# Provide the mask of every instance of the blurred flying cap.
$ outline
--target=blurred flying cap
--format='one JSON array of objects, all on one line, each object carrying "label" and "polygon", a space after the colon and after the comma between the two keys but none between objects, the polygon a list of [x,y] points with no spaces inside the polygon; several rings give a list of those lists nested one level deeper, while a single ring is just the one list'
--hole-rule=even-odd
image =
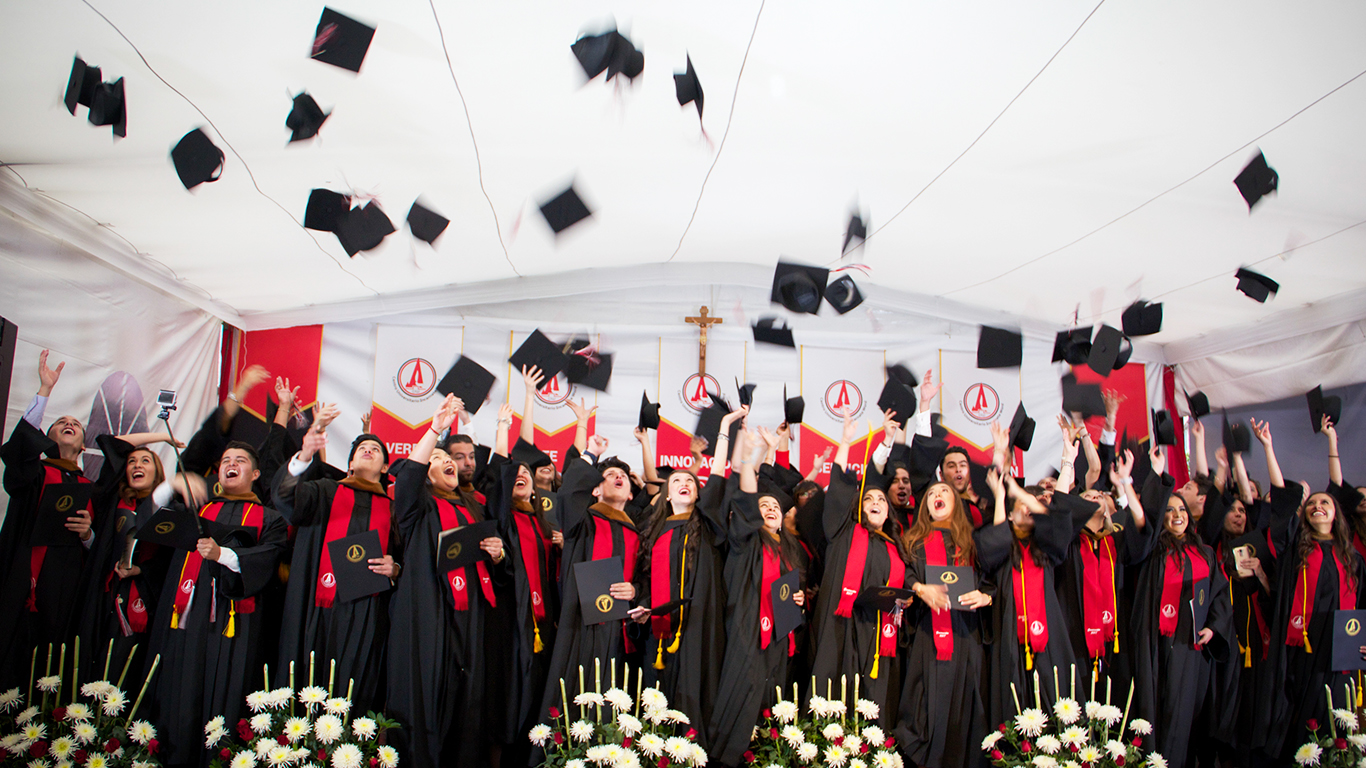
[{"label": "blurred flying cap", "polygon": [[472,359],[462,355],[443,377],[435,389],[443,396],[453,394],[463,402],[465,411],[472,415],[476,414],[486,400],[496,380],[495,376]]},{"label": "blurred flying cap", "polygon": [[536,446],[519,437],[510,453],[512,461],[526,463],[533,472],[541,466],[554,466],[551,457]]},{"label": "blurred flying cap", "polygon": [[1161,331],[1163,310],[1161,303],[1150,303],[1143,300],[1138,300],[1125,309],[1122,315],[1122,326],[1124,334],[1131,337],[1156,334]]},{"label": "blurred flying cap", "polygon": [[1264,196],[1278,189],[1278,175],[1276,171],[1268,166],[1264,154],[1260,152],[1248,163],[1233,181],[1250,209]]},{"label": "blurred flying cap", "polygon": [[222,172],[225,156],[222,150],[215,146],[209,138],[202,130],[197,128],[186,134],[171,151],[170,155],[180,180],[187,190],[203,183],[217,181]]},{"label": "blurred flying cap", "polygon": [[784,417],[789,426],[801,424],[804,413],[804,398],[800,395],[788,398],[787,393],[786,385],[784,385]]},{"label": "blurred flying cap", "polygon": [[817,314],[825,291],[829,274],[828,269],[779,261],[776,267],[771,292],[771,302],[780,304],[790,311],[800,313]]},{"label": "blurred flying cap", "polygon": [[632,79],[642,73],[644,65],[644,53],[636,49],[629,39],[614,30],[598,35],[585,35],[572,44],[571,49],[589,79],[594,79],[605,70],[608,81],[620,73]]},{"label": "blurred flying cap", "polygon": [[1251,448],[1251,434],[1247,425],[1238,419],[1230,420],[1226,410],[1223,414],[1223,444],[1230,457],[1234,454],[1246,452]]},{"label": "blurred flying cap", "polygon": [[1022,359],[1022,334],[1009,330],[982,325],[977,350],[977,368],[982,369],[1020,367]]},{"label": "blurred flying cap", "polygon": [[110,125],[114,134],[120,137],[126,137],[126,115],[124,85],[123,77],[111,83],[102,83],[96,86],[92,96],[88,117],[90,123],[99,126]]},{"label": "blurred flying cap", "polygon": [[1081,365],[1087,362],[1092,347],[1091,338],[1093,326],[1057,332],[1052,358],[1052,362],[1064,361],[1071,365]]},{"label": "blurred flying cap", "polygon": [[642,399],[638,422],[638,427],[642,429],[658,429],[660,424],[660,403],[650,403],[647,393],[642,393]]},{"label": "blurred flying cap", "polygon": [[748,383],[741,385],[736,378],[736,386],[738,394],[738,399],[740,406],[751,406],[753,401],[753,393],[757,386],[756,384]]},{"label": "blurred flying cap", "polygon": [[290,143],[313,138],[331,113],[324,113],[313,97],[306,92],[302,92],[293,99],[293,106],[286,120],[286,127],[292,131]]},{"label": "blurred flying cap", "polygon": [[377,203],[371,201],[360,207],[352,209],[337,222],[334,233],[349,257],[353,257],[356,253],[376,248],[387,236],[395,231],[395,227]]},{"label": "blurred flying cap", "polygon": [[692,436],[706,438],[707,444],[702,453],[708,456],[714,456],[722,419],[730,412],[717,398],[713,397],[713,403],[701,412],[697,425]]},{"label": "blurred flying cap", "polygon": [[828,284],[824,294],[826,299],[839,314],[845,314],[858,306],[864,301],[864,297],[850,275],[842,275]]},{"label": "blurred flying cap", "polygon": [[548,381],[567,369],[569,361],[561,347],[553,343],[537,328],[530,334],[509,359],[514,371],[519,371],[524,367],[537,366]]},{"label": "blurred flying cap", "polygon": [[594,347],[589,339],[580,337],[572,340],[567,346],[566,377],[570,383],[577,384],[606,393],[611,375],[613,363],[613,354],[601,352]]},{"label": "blurred flying cap", "polygon": [[[852,243],[854,248],[863,244],[867,236],[867,225],[863,218],[859,212],[852,212],[847,226],[844,241],[842,249],[842,253],[847,253],[851,248]],[[853,242],[857,239],[857,243]]]},{"label": "blurred flying cap", "polygon": [[677,99],[679,104],[683,106],[690,102],[694,102],[700,119],[703,113],[704,97],[703,91],[689,56],[686,61],[686,71],[682,73],[674,73],[674,79]]},{"label": "blurred flying cap", "polygon": [[1152,414],[1153,432],[1157,445],[1176,445],[1175,424],[1169,412],[1165,410],[1153,410]]},{"label": "blurred flying cap", "polygon": [[308,200],[303,226],[313,230],[329,232],[335,231],[340,221],[348,215],[350,210],[350,196],[327,189],[313,189]]},{"label": "blurred flying cap", "polygon": [[763,317],[751,326],[755,342],[795,348],[795,343],[792,331],[788,326],[785,320],[775,317]]},{"label": "blurred flying cap", "polygon": [[904,429],[909,419],[917,412],[918,402],[912,390],[895,377],[889,375],[880,394],[877,405],[883,412],[894,411],[896,420]]},{"label": "blurred flying cap", "polygon": [[1245,268],[1241,268],[1236,272],[1237,290],[1260,303],[1265,303],[1270,296],[1278,292],[1279,288],[1279,283],[1264,275]]},{"label": "blurred flying cap", "polygon": [[1091,349],[1087,359],[1087,365],[1099,375],[1107,377],[1115,370],[1124,337],[1121,331],[1110,326],[1102,324],[1091,345]]},{"label": "blurred flying cap", "polygon": [[1331,423],[1335,426],[1340,422],[1342,406],[1341,396],[1324,396],[1321,384],[1306,394],[1312,426],[1315,433],[1321,432],[1323,415],[1327,415]]},{"label": "blurred flying cap", "polygon": [[437,213],[423,206],[416,200],[411,206],[406,219],[410,230],[415,237],[433,246],[435,240],[442,234],[449,224],[449,220]]},{"label": "blurred flying cap", "polygon": [[376,29],[325,6],[316,29],[311,56],[316,60],[358,73]]},{"label": "blurred flying cap", "polygon": [[905,364],[897,363],[885,368],[886,374],[891,378],[895,379],[908,388],[913,388],[919,386],[918,378]]},{"label": "blurred flying cap", "polygon": [[1099,384],[1078,382],[1075,376],[1068,375],[1062,378],[1061,382],[1062,392],[1063,410],[1067,413],[1080,413],[1084,416],[1105,415],[1106,409],[1101,389]]},{"label": "blurred flying cap", "polygon": [[76,105],[91,106],[96,88],[102,83],[100,67],[90,67],[77,55],[74,59],[64,98],[64,103],[69,112],[74,116]]},{"label": "blurred flying cap", "polygon": [[1035,420],[1028,416],[1025,406],[1020,401],[1013,416],[1010,428],[1010,445],[1023,451],[1028,451],[1031,447],[1036,425]]},{"label": "blurred flying cap", "polygon": [[1117,371],[1121,369],[1130,361],[1133,351],[1132,341],[1125,335],[1121,340],[1119,355],[1117,355],[1113,370]]},{"label": "blurred flying cap", "polygon": [[1187,395],[1188,404],[1191,417],[1198,419],[1211,413],[1210,403],[1206,394],[1199,391],[1195,393]]},{"label": "blurred flying cap", "polygon": [[547,222],[556,235],[573,225],[591,216],[592,213],[571,185],[568,189],[546,202],[540,205],[540,211]]}]

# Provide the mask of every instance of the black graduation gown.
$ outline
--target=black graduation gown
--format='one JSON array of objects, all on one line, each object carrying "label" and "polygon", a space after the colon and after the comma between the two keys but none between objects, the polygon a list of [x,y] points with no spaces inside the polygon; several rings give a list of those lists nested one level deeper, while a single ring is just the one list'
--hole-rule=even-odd
[{"label": "black graduation gown", "polygon": [[[69,462],[43,458],[46,453],[56,454],[56,443],[21,418],[9,439],[0,449],[0,457],[4,462],[3,485],[10,499],[0,532],[0,613],[6,619],[0,623],[0,688],[27,685],[34,647],[67,643],[74,639],[76,608],[81,605],[88,552],[82,544],[47,547],[34,587],[31,572],[33,548],[30,543],[49,470],[58,483],[89,483],[78,467]],[[93,497],[90,510],[98,505]],[[97,539],[101,532],[91,529]],[[36,597],[30,608],[30,595]]]},{"label": "black graduation gown", "polygon": [[[1296,515],[1303,493],[1297,483],[1285,488],[1272,487],[1270,537],[1274,567],[1268,574],[1272,586],[1269,653],[1257,683],[1259,705],[1257,709],[1254,746],[1262,747],[1268,756],[1287,760],[1308,738],[1305,720],[1313,717],[1325,728],[1329,717],[1324,687],[1329,684],[1336,707],[1345,707],[1343,685],[1355,675],[1332,671],[1333,613],[1340,608],[1338,574],[1328,542],[1318,543],[1325,553],[1306,630],[1312,652],[1308,654],[1302,646],[1287,646],[1286,640],[1295,594],[1296,581],[1301,577],[1300,537],[1310,535]],[[1355,551],[1352,564],[1343,566],[1356,569],[1356,607],[1366,607],[1366,565]]]},{"label": "black graduation gown", "polygon": [[[214,716],[223,715],[228,723],[236,722],[244,710],[246,694],[261,687],[264,658],[261,652],[262,608],[258,601],[251,613],[234,601],[257,597],[275,572],[285,542],[286,524],[278,513],[255,502],[214,497],[205,508],[223,502],[212,519],[226,525],[240,526],[249,507],[260,529],[247,540],[235,538],[226,545],[238,555],[240,573],[235,573],[215,562],[203,561],[193,584],[182,583],[181,577],[189,552],[179,549],[172,554],[156,611],[149,658],[161,657],[151,685],[152,718],[162,744],[161,759],[168,764],[197,764],[205,761],[203,725]],[[194,589],[185,615],[174,612],[176,595],[188,585]],[[182,504],[177,497],[170,504]]]},{"label": "black graduation gown", "polygon": [[[1246,577],[1239,577],[1230,542],[1221,537],[1215,546],[1216,555],[1225,578],[1229,580],[1233,631],[1238,646],[1231,647],[1227,659],[1215,660],[1212,671],[1208,710],[1211,714],[1209,735],[1234,750],[1237,765],[1250,765],[1253,758],[1249,754],[1254,740],[1256,711],[1259,705],[1256,695],[1256,682],[1264,662],[1264,653],[1269,653],[1269,629],[1264,633],[1262,624],[1270,620],[1268,595],[1255,575]],[[1261,536],[1257,548],[1270,582],[1270,559],[1266,551],[1265,529],[1260,529]]]},{"label": "black graduation gown", "polygon": [[[949,447],[943,428],[938,426],[937,419],[934,428],[935,436],[928,438],[919,434],[914,435],[906,457],[909,461],[908,470],[911,479],[913,498],[921,498],[925,490],[938,479],[943,459]],[[962,501],[969,518],[977,528],[990,524],[995,501],[986,485],[987,467],[969,461],[969,487],[979,497],[974,502],[964,495]]]},{"label": "black graduation gown", "polygon": [[998,589],[990,609],[994,642],[989,649],[988,723],[1004,723],[1016,713],[1011,690],[1012,682],[1022,704],[1035,701],[1034,676],[1036,672],[1040,683],[1038,692],[1047,712],[1051,712],[1056,692],[1051,684],[1055,673],[1064,693],[1070,690],[1069,677],[1075,658],[1055,584],[1055,568],[1066,556],[1072,533],[1071,519],[1064,510],[1055,508],[1050,513],[1033,516],[1035,527],[1029,541],[1046,559],[1042,567],[1045,606],[1026,605],[1031,621],[1041,612],[1045,615],[1048,640],[1043,650],[1034,654],[1030,665],[1018,636],[1014,573],[1020,569],[1019,561],[1023,553],[1016,543],[1009,521],[980,528],[977,535],[978,558],[982,571],[992,574]]},{"label": "black graduation gown", "polygon": [[[978,747],[992,725],[987,724],[983,697],[984,635],[978,611],[949,610],[953,634],[953,653],[950,659],[939,661],[934,639],[932,611],[918,599],[906,610],[915,630],[905,662],[907,667],[901,695],[899,715],[894,732],[903,754],[914,764],[935,768],[986,764],[985,754]],[[912,553],[906,586],[925,581],[927,561],[923,546]],[[930,536],[941,536],[948,561],[953,562],[956,549],[947,529],[932,529]],[[974,562],[977,569],[977,590],[994,595],[996,588]],[[1003,599],[995,595],[993,602]]]},{"label": "black graduation gown", "polygon": [[[763,583],[764,538],[771,536],[764,529],[755,494],[740,493],[732,498],[729,528],[729,553],[724,566],[727,598],[725,624],[727,643],[725,656],[720,668],[720,685],[708,726],[711,758],[723,765],[738,765],[750,742],[752,729],[760,720],[760,711],[774,704],[777,686],[785,689],[784,699],[790,700],[790,643],[788,637],[772,636],[768,648],[761,648],[760,605]],[[783,562],[780,555],[780,576],[803,565]],[[796,643],[795,631],[791,642]]]},{"label": "black graduation gown", "polygon": [[[488,764],[484,713],[485,677],[485,623],[489,607],[472,566],[467,567],[468,610],[456,611],[450,585],[436,564],[442,523],[438,506],[426,485],[427,465],[403,460],[396,472],[393,509],[405,553],[404,569],[390,602],[390,632],[388,646],[387,709],[403,726],[393,739],[404,759],[421,768],[480,766]],[[505,573],[506,556],[501,564],[485,563],[491,579]]]},{"label": "black graduation gown", "polygon": [[1212,660],[1226,657],[1232,632],[1228,585],[1210,548],[1193,541],[1185,548],[1191,559],[1202,558],[1209,569],[1210,605],[1204,627],[1214,631],[1213,639],[1202,649],[1195,649],[1190,605],[1193,595],[1191,560],[1182,558],[1184,578],[1180,597],[1177,602],[1177,625],[1171,637],[1160,634],[1159,624],[1168,548],[1159,541],[1141,568],[1133,603],[1131,655],[1134,673],[1133,717],[1141,717],[1153,723],[1157,751],[1163,755],[1171,768],[1186,766],[1195,718],[1203,706],[1207,691]]},{"label": "black graduation gown", "polygon": [[[850,712],[853,706],[852,693],[855,676],[860,678],[859,696],[879,705],[879,725],[886,729],[896,720],[897,682],[900,678],[901,655],[877,657],[877,678],[872,677],[875,657],[879,648],[881,629],[878,609],[855,604],[849,617],[836,616],[855,530],[860,524],[849,511],[858,495],[859,483],[853,473],[834,470],[831,475],[824,506],[824,529],[828,540],[822,584],[812,616],[815,651],[812,669],[816,682],[815,694],[825,695],[827,691],[839,696],[841,676],[846,678]],[[857,589],[886,585],[894,568],[905,571],[906,565],[899,556],[890,559],[883,535],[870,532],[863,573]],[[910,589],[911,579],[908,572],[903,578],[903,586]]]},{"label": "black graduation gown", "polygon": [[336,598],[330,607],[317,606],[317,591],[328,530],[334,517],[348,514],[346,510],[336,508],[336,496],[343,485],[349,485],[355,499],[339,539],[371,530],[376,500],[390,506],[386,553],[401,561],[401,543],[389,498],[359,485],[353,480],[307,479],[312,469],[297,477],[290,474],[286,464],[275,475],[272,494],[283,518],[296,529],[288,581],[285,590],[275,685],[287,685],[289,661],[294,661],[297,669],[309,663],[312,652],[315,666],[330,674],[333,659],[336,663],[334,691],[345,691],[353,680],[352,708],[360,713],[377,708],[382,699],[386,644],[388,639],[390,590],[345,602]]}]

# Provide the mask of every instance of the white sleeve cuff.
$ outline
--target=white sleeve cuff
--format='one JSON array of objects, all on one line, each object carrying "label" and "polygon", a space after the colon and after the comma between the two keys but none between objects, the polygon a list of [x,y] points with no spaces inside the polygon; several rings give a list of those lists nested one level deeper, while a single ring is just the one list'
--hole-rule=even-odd
[{"label": "white sleeve cuff", "polygon": [[916,419],[915,434],[925,437],[932,437],[931,418],[931,412],[927,410],[917,412]]},{"label": "white sleeve cuff", "polygon": [[874,451],[872,459],[874,466],[879,472],[883,472],[887,461],[890,455],[891,447],[885,441],[879,443]]},{"label": "white sleeve cuff", "polygon": [[45,413],[45,409],[48,402],[48,397],[35,394],[30,404],[23,417],[23,420],[28,421],[35,429],[42,430],[41,423]]},{"label": "white sleeve cuff", "polygon": [[90,550],[93,545],[95,537],[93,530],[91,532],[92,535],[88,538],[81,541],[82,546],[87,550]]},{"label": "white sleeve cuff", "polygon": [[1114,430],[1103,430],[1101,437],[1101,444],[1114,446],[1116,442],[1117,436],[1117,432]]},{"label": "white sleeve cuff", "polygon": [[154,503],[158,508],[163,507],[170,503],[174,495],[174,491],[170,481],[166,480],[153,491],[152,498]]},{"label": "white sleeve cuff", "polygon": [[233,549],[227,548],[221,548],[220,554],[218,562],[221,566],[235,573],[241,573],[241,568],[239,558]]},{"label": "white sleeve cuff", "polygon": [[1115,502],[1118,509],[1127,509],[1129,502],[1127,495],[1127,493],[1121,492],[1116,495]]},{"label": "white sleeve cuff", "polygon": [[312,463],[312,461],[300,461],[297,453],[291,457],[288,466],[288,471],[291,476],[298,477],[304,473]]}]

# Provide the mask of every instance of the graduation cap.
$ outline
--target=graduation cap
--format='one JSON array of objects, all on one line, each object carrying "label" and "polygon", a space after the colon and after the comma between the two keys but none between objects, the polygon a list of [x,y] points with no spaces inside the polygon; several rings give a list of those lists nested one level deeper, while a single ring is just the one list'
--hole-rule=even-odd
[{"label": "graduation cap", "polygon": [[592,213],[571,185],[568,189],[546,202],[540,205],[539,209],[548,224],[556,235],[573,225],[591,216]]},{"label": "graduation cap", "polygon": [[829,269],[779,261],[776,267],[771,292],[771,302],[780,304],[790,311],[800,313],[817,314],[826,288],[829,273]]},{"label": "graduation cap", "polygon": [[1264,303],[1279,290],[1279,283],[1264,275],[1245,268],[1239,268],[1235,275],[1237,282],[1237,290],[1260,303]]},{"label": "graduation cap", "polygon": [[981,326],[977,351],[977,368],[982,369],[1020,367],[1022,359],[1022,335],[1010,330],[986,326]]},{"label": "graduation cap", "polygon": [[673,612],[690,603],[693,599],[684,597],[675,599],[649,609],[649,616],[663,616]]},{"label": "graduation cap", "polygon": [[1157,444],[1167,446],[1176,445],[1175,424],[1169,412],[1165,410],[1152,410],[1153,433]]},{"label": "graduation cap", "polygon": [[1079,383],[1075,377],[1070,375],[1061,378],[1062,390],[1063,410],[1068,413],[1080,412],[1084,416],[1103,415],[1107,413],[1100,385],[1092,383]]},{"label": "graduation cap", "polygon": [[1321,384],[1306,394],[1307,403],[1309,408],[1312,428],[1315,433],[1321,432],[1323,415],[1327,415],[1331,423],[1336,426],[1341,417],[1342,401],[1340,396],[1324,396]]},{"label": "graduation cap", "polygon": [[498,536],[497,522],[493,520],[483,520],[475,523],[441,531],[437,548],[437,567],[440,572],[445,573],[491,558],[479,545],[483,539]]},{"label": "graduation cap", "polygon": [[801,423],[804,415],[804,398],[799,395],[791,398],[787,397],[787,392],[786,385],[784,385],[784,418],[790,427]]},{"label": "graduation cap", "polygon": [[880,394],[877,405],[884,412],[895,411],[897,421],[904,430],[909,419],[916,413],[918,402],[912,390],[896,377],[889,375]]},{"label": "graduation cap", "polygon": [[1193,394],[1187,394],[1188,406],[1192,417],[1198,419],[1211,413],[1210,403],[1206,394],[1200,391]]},{"label": "graduation cap", "polygon": [[311,191],[306,210],[303,225],[307,228],[319,231],[334,232],[338,222],[350,212],[350,196],[327,189],[316,188]]},{"label": "graduation cap", "polygon": [[463,402],[465,410],[472,415],[476,414],[485,401],[496,380],[495,376],[470,358],[461,355],[436,386],[437,391],[443,396],[453,394]]},{"label": "graduation cap", "polygon": [[638,427],[642,429],[658,429],[660,424],[660,403],[650,403],[647,393],[642,393],[642,400],[638,422]]},{"label": "graduation cap", "polygon": [[[702,453],[708,456],[714,456],[722,420],[731,411],[719,397],[712,396],[712,403],[700,413],[697,425],[693,432],[694,437],[700,437],[706,440],[707,444]],[[732,427],[739,426],[737,421]],[[723,461],[727,457],[722,457]]]},{"label": "graduation cap", "polygon": [[327,542],[327,548],[335,580],[335,600],[344,603],[389,590],[392,586],[388,577],[370,570],[368,561],[373,558],[382,558],[384,554],[377,530],[367,530],[360,533]]},{"label": "graduation cap", "polygon": [[533,444],[519,437],[511,450],[510,457],[514,462],[522,462],[528,465],[533,472],[541,466],[553,466],[553,462],[550,456]]},{"label": "graduation cap", "polygon": [[1009,431],[1010,437],[1010,445],[1023,451],[1028,451],[1031,447],[1036,425],[1035,420],[1028,416],[1027,412],[1022,402],[1020,402],[1013,416]]},{"label": "graduation cap", "polygon": [[406,219],[413,236],[432,245],[448,226],[450,220],[423,206],[419,202],[415,201],[410,208]]},{"label": "graduation cap", "polygon": [[209,137],[200,129],[196,128],[184,135],[172,150],[170,155],[182,184],[188,190],[202,183],[217,181],[223,169],[225,157],[224,152],[213,144]]},{"label": "graduation cap", "polygon": [[700,119],[703,113],[704,97],[703,91],[689,56],[687,56],[685,73],[674,73],[674,79],[677,99],[679,104],[683,106],[690,102],[694,102]]},{"label": "graduation cap", "polygon": [[867,236],[867,225],[859,212],[852,212],[847,226],[844,241],[842,249],[842,253],[848,253],[851,248],[851,244],[856,240],[859,241],[852,247],[857,247],[865,241]]},{"label": "graduation cap", "polygon": [[918,378],[907,366],[901,363],[897,363],[890,366],[885,367],[885,371],[888,377],[895,379],[908,388],[913,388],[919,386]]},{"label": "graduation cap", "polygon": [[77,104],[90,107],[93,101],[95,91],[102,83],[102,76],[100,68],[87,65],[80,57],[75,56],[64,97],[64,103],[70,114],[74,115]]},{"label": "graduation cap", "polygon": [[312,45],[311,58],[358,73],[376,29],[325,6],[318,23]]},{"label": "graduation cap", "polygon": [[284,125],[292,131],[290,143],[309,139],[315,136],[330,114],[323,111],[311,95],[306,92],[302,92],[293,98],[293,105]]},{"label": "graduation cap", "polygon": [[1091,339],[1093,326],[1089,326],[1057,332],[1051,362],[1057,362],[1064,361],[1071,365],[1081,365],[1087,363],[1092,347]]},{"label": "graduation cap", "polygon": [[830,282],[824,292],[825,298],[838,313],[844,315],[864,302],[864,297],[850,275],[842,275]]},{"label": "graduation cap", "polygon": [[757,342],[792,348],[796,348],[792,331],[788,326],[786,321],[777,317],[764,317],[752,325],[753,338]]},{"label": "graduation cap", "polygon": [[111,125],[116,136],[126,137],[125,97],[122,77],[112,83],[103,82],[100,68],[89,66],[77,55],[74,59],[63,102],[73,116],[77,104],[88,106],[88,121],[96,126]]},{"label": "graduation cap", "polygon": [[338,220],[333,231],[348,256],[353,257],[358,252],[370,250],[378,246],[387,236],[395,231],[395,227],[377,203],[371,201],[360,207],[350,209],[346,215]]},{"label": "graduation cap", "polygon": [[578,384],[602,392],[607,392],[613,365],[613,354],[596,351],[588,339],[575,339],[570,342],[566,368],[566,377],[571,384]]},{"label": "graduation cap", "polygon": [[1123,364],[1117,364],[1124,338],[1119,330],[1107,325],[1102,324],[1092,343],[1090,353],[1087,359],[1087,365],[1099,375],[1106,377]]},{"label": "graduation cap", "polygon": [[1264,196],[1278,189],[1278,175],[1276,171],[1268,166],[1264,154],[1260,152],[1247,164],[1234,180],[1235,184],[1250,209]]},{"label": "graduation cap", "polygon": [[29,541],[31,546],[79,546],[81,542],[78,534],[66,528],[67,518],[78,515],[79,511],[87,508],[96,487],[93,483],[58,483],[45,485]]},{"label": "graduation cap", "polygon": [[633,79],[643,71],[644,63],[644,53],[635,48],[631,41],[615,29],[599,35],[585,35],[571,45],[571,49],[587,76],[591,81],[604,71],[608,72],[605,80],[610,80],[618,74],[624,74],[629,79]]},{"label": "graduation cap", "polygon": [[610,593],[610,585],[623,581],[623,558],[618,556],[574,563],[572,569],[577,588],[580,609],[585,626],[626,618],[629,610],[629,601],[612,597]]},{"label": "graduation cap", "polygon": [[1127,307],[1122,314],[1122,325],[1124,334],[1131,337],[1136,336],[1151,335],[1160,332],[1162,324],[1163,306],[1160,302],[1150,303],[1144,300],[1139,300]]},{"label": "graduation cap", "polygon": [[976,590],[976,578],[973,568],[969,566],[926,566],[926,583],[933,585],[942,584],[947,587],[950,608],[954,610],[973,610],[961,604],[959,598],[971,591]]},{"label": "graduation cap", "polygon": [[1251,434],[1249,428],[1240,420],[1235,419],[1231,423],[1225,410],[1223,417],[1223,444],[1230,457],[1236,453],[1248,452],[1251,446]]},{"label": "graduation cap", "polygon": [[915,593],[909,589],[875,585],[863,588],[855,599],[855,605],[875,609],[884,613],[891,613],[895,611],[897,600],[912,600]]},{"label": "graduation cap", "polygon": [[1366,637],[1362,636],[1363,627],[1366,627],[1366,610],[1336,610],[1333,618],[1334,626],[1331,670],[1347,672],[1366,669],[1366,662],[1360,654],[1360,647],[1366,643]]},{"label": "graduation cap", "polygon": [[738,402],[741,407],[752,405],[753,399],[753,393],[757,386],[756,384],[748,383],[741,385],[737,377],[735,381],[738,395]]},{"label": "graduation cap", "polygon": [[781,509],[785,511],[795,506],[795,501],[791,496],[778,486],[777,482],[764,476],[759,476],[759,488],[756,498],[766,496],[772,497],[778,504]]},{"label": "graduation cap", "polygon": [[524,368],[537,367],[548,381],[567,369],[569,359],[560,346],[550,341],[539,329],[535,329],[508,359],[516,372]]},{"label": "graduation cap", "polygon": [[771,586],[771,599],[773,614],[773,638],[785,637],[804,623],[804,612],[793,600],[793,595],[801,589],[800,574],[797,570],[792,570],[775,580]]}]

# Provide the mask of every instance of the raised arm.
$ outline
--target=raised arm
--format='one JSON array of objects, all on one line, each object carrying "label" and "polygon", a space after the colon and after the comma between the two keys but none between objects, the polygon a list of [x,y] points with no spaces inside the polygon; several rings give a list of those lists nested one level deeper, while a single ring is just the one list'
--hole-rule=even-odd
[{"label": "raised arm", "polygon": [[426,465],[430,461],[431,455],[436,446],[439,435],[451,427],[457,417],[459,411],[463,409],[463,402],[452,394],[447,396],[439,405],[432,418],[429,428],[414,446],[409,459],[417,464]]},{"label": "raised arm", "polygon": [[1205,434],[1203,425],[1199,419],[1192,418],[1190,429],[1191,448],[1195,466],[1195,474],[1208,476],[1209,472],[1208,461],[1205,446]]},{"label": "raised arm", "polygon": [[545,376],[537,366],[523,366],[521,370],[524,386],[524,404],[520,429],[520,438],[529,444],[535,445],[535,427],[534,422],[535,394],[545,380]]},{"label": "raised arm", "polygon": [[1006,521],[1006,502],[1005,485],[1001,473],[993,466],[987,470],[987,484],[994,497],[994,508],[993,525],[1000,525]]},{"label": "raised arm", "polygon": [[848,411],[843,416],[843,423],[841,437],[835,453],[834,464],[841,472],[847,468],[850,446],[856,437],[857,426],[852,417],[852,413]]},{"label": "raised arm", "polygon": [[832,452],[832,448],[828,445],[821,454],[813,455],[813,463],[812,467],[803,479],[807,481],[814,482],[823,469],[825,463],[830,459]]},{"label": "raised arm", "polygon": [[574,414],[576,418],[575,436],[573,445],[581,453],[587,452],[588,444],[588,427],[590,418],[597,411],[597,406],[587,407],[584,401],[581,397],[577,405],[571,398],[566,401],[568,406]]},{"label": "raised arm", "polygon": [[[505,403],[500,405],[496,425],[494,454],[505,458],[510,456],[509,435],[512,418],[512,410],[509,404]],[[524,411],[520,440],[532,444],[532,440],[526,437],[526,425],[530,423],[529,411]],[[534,433],[534,424],[532,429]]]},{"label": "raised arm", "polygon": [[[1134,453],[1125,449],[1122,454],[1117,456],[1115,463],[1110,469],[1110,478],[1112,486],[1117,493],[1122,493],[1127,500],[1129,512],[1136,528],[1142,529],[1145,525],[1146,516],[1138,494],[1135,490],[1132,475],[1134,463]],[[1153,474],[1160,476],[1165,468],[1165,459],[1160,457],[1160,449],[1155,449],[1159,456],[1155,461],[1150,451],[1150,461],[1153,461]]]},{"label": "raised arm", "polygon": [[1251,422],[1255,436],[1263,446],[1266,458],[1271,487],[1285,487],[1285,480],[1275,455],[1269,423],[1265,421],[1258,422],[1255,418]]},{"label": "raised arm", "polygon": [[643,469],[642,476],[646,485],[661,486],[663,482],[658,473],[655,455],[650,439],[648,429],[637,426],[632,432],[641,446]]},{"label": "raised arm", "polygon": [[297,401],[300,386],[291,386],[288,378],[276,376],[275,391],[278,407],[273,422],[280,427],[287,427],[294,410],[294,406]]},{"label": "raised arm", "polygon": [[1254,500],[1242,453],[1234,453],[1233,460],[1233,474],[1238,492],[1239,497],[1247,507],[1252,505]]},{"label": "raised arm", "polygon": [[1084,421],[1079,431],[1081,440],[1081,446],[1085,454],[1087,463],[1087,470],[1084,477],[1083,491],[1093,487],[1100,477],[1102,466],[1101,460],[1095,444],[1091,438],[1089,430],[1085,428]]},{"label": "raised arm", "polygon": [[1063,446],[1059,473],[1055,493],[1066,494],[1070,493],[1075,480],[1075,461],[1080,448],[1080,441],[1076,431],[1071,424],[1069,419],[1061,413],[1058,417],[1058,422],[1063,438]]},{"label": "raised arm", "polygon": [[226,433],[232,421],[240,410],[242,402],[253,388],[269,380],[270,372],[260,365],[251,365],[244,371],[235,388],[222,403],[220,429]]},{"label": "raised arm", "polygon": [[1228,479],[1230,475],[1230,464],[1227,449],[1221,445],[1216,450],[1216,470],[1213,481],[1218,490],[1222,493],[1226,487]]},{"label": "raised arm", "polygon": [[1326,414],[1322,417],[1321,426],[1321,432],[1327,436],[1329,442],[1328,459],[1329,478],[1331,483],[1338,486],[1344,486],[1342,469],[1336,432],[1335,427]]}]

